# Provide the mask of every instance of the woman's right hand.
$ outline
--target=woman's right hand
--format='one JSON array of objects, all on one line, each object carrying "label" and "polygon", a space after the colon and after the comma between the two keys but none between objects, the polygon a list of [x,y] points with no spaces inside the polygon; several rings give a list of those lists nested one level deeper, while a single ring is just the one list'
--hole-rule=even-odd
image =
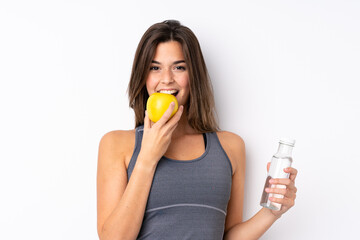
[{"label": "woman's right hand", "polygon": [[173,101],[157,123],[152,123],[148,116],[147,112],[145,112],[144,125],[143,136],[141,148],[139,155],[145,156],[141,159],[146,159],[153,164],[157,164],[158,162],[165,153],[167,149],[170,144],[173,131],[175,130],[177,126],[183,112],[183,106],[180,106],[178,110],[173,117],[169,120],[172,112],[175,106]]}]

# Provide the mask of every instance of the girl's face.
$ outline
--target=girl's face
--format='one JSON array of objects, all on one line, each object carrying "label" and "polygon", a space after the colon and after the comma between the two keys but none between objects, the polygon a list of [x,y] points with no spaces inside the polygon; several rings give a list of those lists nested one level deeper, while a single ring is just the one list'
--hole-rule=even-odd
[{"label": "girl's face", "polygon": [[146,82],[146,87],[149,95],[156,92],[160,92],[173,94],[177,98],[179,105],[185,105],[188,101],[190,89],[189,88],[189,77],[187,67],[184,56],[183,57],[182,47],[180,43],[176,41],[171,41],[167,42],[159,43],[156,50],[154,58],[150,66],[150,71],[147,77]]}]

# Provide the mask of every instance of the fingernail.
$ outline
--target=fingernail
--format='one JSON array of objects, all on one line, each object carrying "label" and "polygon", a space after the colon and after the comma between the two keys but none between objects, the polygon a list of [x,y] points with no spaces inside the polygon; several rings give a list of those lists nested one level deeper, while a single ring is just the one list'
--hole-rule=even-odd
[{"label": "fingernail", "polygon": [[265,188],[266,193],[267,192],[270,192],[270,189],[269,188]]},{"label": "fingernail", "polygon": [[270,183],[274,183],[276,181],[272,179],[269,180]]}]

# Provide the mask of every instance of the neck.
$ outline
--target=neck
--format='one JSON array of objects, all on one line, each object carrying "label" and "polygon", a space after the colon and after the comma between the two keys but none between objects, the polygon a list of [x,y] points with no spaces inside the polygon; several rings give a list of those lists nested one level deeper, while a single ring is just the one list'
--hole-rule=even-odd
[{"label": "neck", "polygon": [[196,134],[197,132],[196,130],[192,128],[188,122],[187,115],[187,111],[186,113],[185,109],[179,121],[177,126],[172,135],[172,138],[177,138],[185,135]]}]

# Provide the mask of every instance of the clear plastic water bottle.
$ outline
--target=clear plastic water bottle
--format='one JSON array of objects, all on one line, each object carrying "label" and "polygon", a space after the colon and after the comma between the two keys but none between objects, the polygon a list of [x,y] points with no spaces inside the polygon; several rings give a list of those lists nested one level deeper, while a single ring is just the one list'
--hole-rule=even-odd
[{"label": "clear plastic water bottle", "polygon": [[289,173],[284,172],[284,169],[291,166],[293,161],[292,156],[292,150],[295,144],[295,140],[287,138],[280,138],[278,150],[272,158],[267,178],[266,179],[260,204],[262,206],[273,210],[277,210],[277,211],[281,209],[281,204],[269,201],[269,197],[281,198],[285,197],[283,195],[271,193],[268,193],[264,190],[267,188],[286,188],[286,185],[281,185],[269,184],[269,180],[273,178],[289,178]]}]

